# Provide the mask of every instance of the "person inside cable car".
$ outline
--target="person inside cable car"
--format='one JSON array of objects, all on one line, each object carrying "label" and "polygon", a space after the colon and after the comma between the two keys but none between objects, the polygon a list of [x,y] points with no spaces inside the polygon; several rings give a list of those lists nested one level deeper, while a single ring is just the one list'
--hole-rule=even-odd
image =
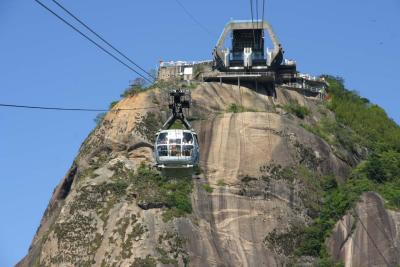
[{"label": "person inside cable car", "polygon": [[193,143],[193,139],[192,134],[188,133],[184,133],[183,136],[183,144],[191,144]]},{"label": "person inside cable car", "polygon": [[167,144],[167,133],[161,133],[159,136],[158,140],[158,144]]},{"label": "person inside cable car", "polygon": [[190,157],[192,155],[193,147],[192,145],[184,145],[183,148],[182,152],[183,156],[188,156]]},{"label": "person inside cable car", "polygon": [[171,150],[171,156],[176,156],[174,157],[181,156],[181,150],[180,152],[181,146],[179,145],[172,145],[170,146]]}]

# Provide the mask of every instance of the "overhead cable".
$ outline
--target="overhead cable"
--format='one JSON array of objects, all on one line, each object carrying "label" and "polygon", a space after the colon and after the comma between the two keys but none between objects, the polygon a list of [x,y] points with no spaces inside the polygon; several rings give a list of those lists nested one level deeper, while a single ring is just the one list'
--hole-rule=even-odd
[{"label": "overhead cable", "polygon": [[256,0],[256,27],[258,30],[259,20],[259,4],[258,0]]},{"label": "overhead cable", "polygon": [[263,0],[262,9],[262,21],[264,21],[265,15],[265,0]]},{"label": "overhead cable", "polygon": [[74,30],[86,39],[92,43],[104,52],[123,65],[143,78],[147,81],[151,83],[152,83],[152,81],[140,73],[124,62],[106,49],[95,41],[89,37],[70,23],[63,18],[48,7],[40,1],[38,0],[33,0],[36,2],[48,11]]},{"label": "overhead cable", "polygon": [[92,112],[98,112],[119,111],[131,111],[136,110],[155,109],[161,107],[159,106],[148,107],[136,108],[132,108],[112,109],[102,109],[82,108],[76,108],[56,107],[36,106],[23,105],[7,104],[0,103],[0,107],[12,108],[31,109],[47,110],[66,111],[71,111]]},{"label": "overhead cable", "polygon": [[82,25],[88,30],[105,43],[123,57],[131,63],[141,70],[150,77],[154,79],[155,79],[155,77],[140,66],[114,46],[103,37],[95,31],[80,19],[70,11],[67,9],[57,1],[56,0],[52,0],[53,2],[67,13]]},{"label": "overhead cable", "polygon": [[253,2],[254,1],[250,0],[250,4],[251,18],[252,24],[253,40],[253,47],[254,47],[256,42],[255,41],[255,37],[254,22],[253,6]]},{"label": "overhead cable", "polygon": [[371,235],[368,231],[363,221],[362,221],[355,208],[353,208],[354,214],[355,212],[355,217],[358,218],[360,223],[362,227],[365,231],[366,232],[368,237],[371,241],[375,248],[383,259],[387,265],[387,266],[391,266],[390,265],[388,261],[375,242]]},{"label": "overhead cable", "polygon": [[[264,27],[265,11],[265,1],[267,0],[263,0],[262,7],[262,20],[261,24],[263,28]],[[263,36],[261,34],[260,39],[260,47],[261,49],[261,44]]]},{"label": "overhead cable", "polygon": [[183,10],[192,20],[194,22],[201,28],[210,35],[213,36],[212,32],[206,27],[195,18],[188,10],[179,0],[175,0],[177,3]]}]

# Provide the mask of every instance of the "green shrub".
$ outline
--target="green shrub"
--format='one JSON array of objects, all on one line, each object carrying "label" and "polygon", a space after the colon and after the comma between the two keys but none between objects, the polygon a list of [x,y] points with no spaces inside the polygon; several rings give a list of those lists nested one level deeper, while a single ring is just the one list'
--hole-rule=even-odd
[{"label": "green shrub", "polygon": [[316,266],[317,267],[344,267],[344,263],[342,262],[334,262],[330,256],[328,255],[321,257],[318,262]]},{"label": "green shrub", "polygon": [[237,103],[233,103],[228,106],[227,111],[229,113],[234,113],[251,112],[257,112],[257,110],[255,109],[250,108],[246,108],[241,105],[235,104]]},{"label": "green shrub", "polygon": [[393,151],[385,151],[380,153],[376,153],[370,156],[369,159],[363,162],[353,171],[351,179],[348,181],[352,182],[359,187],[367,183],[360,183],[360,181],[368,181],[370,186],[358,189],[360,192],[371,191],[378,192],[387,202],[387,208],[400,209],[400,153]]},{"label": "green shrub", "polygon": [[288,104],[283,106],[284,110],[296,116],[301,119],[303,119],[310,114],[310,110],[307,107],[303,106],[302,106],[297,103],[291,102],[293,103]]},{"label": "green shrub", "polygon": [[142,89],[137,87],[130,87],[126,89],[120,96],[123,98],[124,98],[136,95],[140,92],[142,91]]},{"label": "green shrub", "polygon": [[184,213],[192,213],[192,208],[191,204],[190,195],[192,188],[192,182],[187,179],[180,179],[178,180],[172,181],[165,183],[161,185],[161,190],[166,196],[166,203],[168,207],[175,208],[180,211]]},{"label": "green shrub", "polygon": [[130,180],[136,193],[139,202],[161,204],[167,208],[163,215],[164,220],[167,221],[175,217],[180,217],[192,212],[191,196],[192,188],[192,180],[187,178],[171,179],[161,175],[160,173],[143,165],[138,168],[137,173],[129,175],[131,176]]},{"label": "green shrub", "polygon": [[174,218],[178,218],[183,216],[186,214],[183,211],[176,208],[171,208],[167,210],[162,214],[163,220],[165,222],[167,222],[173,219]]},{"label": "green shrub", "polygon": [[400,153],[395,151],[391,150],[380,153],[375,153],[371,155],[365,167],[365,171],[368,175],[369,178],[377,182],[393,181],[394,179],[400,180]]},{"label": "green shrub", "polygon": [[400,209],[400,181],[396,180],[398,181],[389,182],[385,182],[387,183],[377,185],[377,189],[375,188],[376,191],[379,192],[384,199],[387,200],[386,207],[398,210]]},{"label": "green shrub", "polygon": [[230,104],[227,110],[227,112],[232,113],[240,113],[245,111],[244,107],[240,105],[235,104],[237,103],[233,103],[231,104]]},{"label": "green shrub", "polygon": [[205,191],[209,193],[212,193],[213,192],[213,188],[208,184],[203,184],[202,186]]},{"label": "green shrub", "polygon": [[283,254],[288,256],[292,254],[301,241],[301,238],[304,233],[304,228],[302,224],[290,223],[290,227],[282,231],[277,231],[277,227],[272,231],[265,237],[264,242],[268,245],[270,249],[272,249],[280,254]]},{"label": "green shrub", "polygon": [[113,107],[119,103],[118,99],[117,101],[114,101],[110,103],[109,108],[110,110],[114,108]]},{"label": "green shrub", "polygon": [[147,255],[146,258],[142,259],[143,258],[135,258],[135,260],[133,264],[132,263],[132,267],[155,267],[157,266],[157,262],[154,258],[149,255]]},{"label": "green shrub", "polygon": [[132,83],[121,95],[121,97],[127,97],[135,95],[145,89],[146,82],[147,81],[142,78],[136,78]]},{"label": "green shrub", "polygon": [[225,186],[226,184],[224,180],[223,179],[219,179],[217,182],[217,185],[220,186]]},{"label": "green shrub", "polygon": [[345,149],[350,152],[357,153],[357,147],[361,146],[365,146],[367,143],[365,139],[364,139],[348,127],[345,126],[339,123],[334,119],[323,117],[319,123],[312,125],[304,124],[300,125],[307,130],[320,137],[324,140],[331,145],[340,145]]},{"label": "green shrub", "polygon": [[338,121],[349,127],[368,141],[369,147],[375,150],[384,150],[393,149],[400,152],[400,127],[391,119],[390,119],[382,108],[369,102],[369,100],[361,97],[354,91],[347,90],[344,86],[344,79],[327,75],[323,75],[329,84],[328,92],[331,99],[328,104],[328,106],[335,114]]},{"label": "green shrub", "polygon": [[94,120],[94,122],[97,124],[95,125],[100,125],[104,119],[106,115],[106,112],[102,112],[98,114],[97,114]]}]

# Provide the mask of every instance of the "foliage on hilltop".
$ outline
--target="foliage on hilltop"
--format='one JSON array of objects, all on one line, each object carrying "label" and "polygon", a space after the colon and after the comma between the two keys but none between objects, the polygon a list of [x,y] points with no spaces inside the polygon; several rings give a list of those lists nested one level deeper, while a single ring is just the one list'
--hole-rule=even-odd
[{"label": "foliage on hilltop", "polygon": [[329,84],[328,92],[332,99],[328,102],[328,106],[335,114],[337,120],[355,131],[367,141],[366,145],[374,151],[383,151],[392,149],[395,150],[400,151],[400,128],[393,120],[389,118],[383,109],[377,105],[372,103],[367,99],[359,96],[357,92],[348,90],[344,86],[344,79],[330,76],[324,76]]}]

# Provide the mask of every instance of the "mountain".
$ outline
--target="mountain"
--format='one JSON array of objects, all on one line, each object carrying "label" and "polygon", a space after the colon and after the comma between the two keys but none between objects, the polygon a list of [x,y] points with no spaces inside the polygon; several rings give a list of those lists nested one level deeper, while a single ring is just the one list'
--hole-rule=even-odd
[{"label": "mountain", "polygon": [[17,266],[342,266],[397,266],[400,262],[400,185],[399,127],[381,110],[356,94],[345,89],[341,80],[333,77],[327,77],[330,87],[325,98],[283,87],[276,87],[276,97],[272,97],[266,89],[214,83],[200,83],[192,87],[193,106],[188,116],[199,136],[201,153],[200,166],[193,177],[164,177],[154,169],[153,148],[154,135],[168,115],[167,89],[160,85],[127,96],[114,106],[83,143],[77,156],[68,172],[55,189],[27,255]]}]

